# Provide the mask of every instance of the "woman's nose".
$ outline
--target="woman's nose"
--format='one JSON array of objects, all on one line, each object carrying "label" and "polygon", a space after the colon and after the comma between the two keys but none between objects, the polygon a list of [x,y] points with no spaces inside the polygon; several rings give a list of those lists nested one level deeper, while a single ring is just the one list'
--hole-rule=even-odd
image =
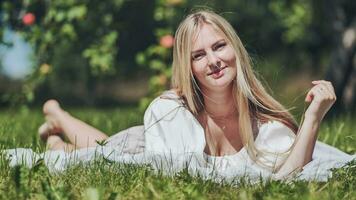
[{"label": "woman's nose", "polygon": [[215,68],[220,68],[221,66],[221,62],[217,56],[213,53],[209,53],[208,56],[208,66],[209,66],[211,70],[215,70]]}]

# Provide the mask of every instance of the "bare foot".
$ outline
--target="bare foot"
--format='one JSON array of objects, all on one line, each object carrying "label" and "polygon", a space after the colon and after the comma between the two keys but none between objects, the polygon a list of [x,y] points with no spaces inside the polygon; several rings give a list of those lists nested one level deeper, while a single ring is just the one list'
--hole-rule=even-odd
[{"label": "bare foot", "polygon": [[47,144],[47,148],[51,150],[64,150],[66,152],[71,152],[76,149],[75,148],[73,145],[66,143],[62,140],[62,138],[56,135],[52,135],[48,137]]},{"label": "bare foot", "polygon": [[63,132],[61,127],[59,118],[64,114],[65,114],[65,111],[60,108],[59,103],[55,100],[49,100],[47,101],[46,101],[43,107],[43,112],[45,116],[46,120],[46,122],[40,126],[38,131],[40,136],[42,140],[46,141],[49,136],[52,135],[57,135]]},{"label": "bare foot", "polygon": [[63,115],[67,114],[60,106],[58,102],[57,101],[52,99],[45,102],[45,103],[43,106],[43,112],[45,116],[47,122],[51,129],[61,128],[60,127],[60,118],[64,116]]},{"label": "bare foot", "polygon": [[60,107],[59,102],[53,99],[49,100],[48,100],[44,103],[43,108],[43,112],[46,116],[50,115],[51,116],[57,116],[62,114],[66,112]]}]

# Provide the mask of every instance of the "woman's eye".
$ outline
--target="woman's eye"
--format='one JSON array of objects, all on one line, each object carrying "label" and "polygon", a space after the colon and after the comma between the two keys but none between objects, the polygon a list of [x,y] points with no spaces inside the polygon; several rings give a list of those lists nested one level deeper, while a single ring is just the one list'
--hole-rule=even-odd
[{"label": "woman's eye", "polygon": [[217,45],[216,45],[214,49],[215,50],[220,50],[227,45],[225,44],[227,43],[221,43]]},{"label": "woman's eye", "polygon": [[196,54],[192,56],[193,61],[194,60],[198,60],[200,59],[205,55],[202,54]]}]

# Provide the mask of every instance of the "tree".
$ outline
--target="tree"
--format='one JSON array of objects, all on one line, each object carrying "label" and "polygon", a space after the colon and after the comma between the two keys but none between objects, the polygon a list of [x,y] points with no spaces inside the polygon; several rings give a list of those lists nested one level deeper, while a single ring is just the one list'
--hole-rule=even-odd
[{"label": "tree", "polygon": [[339,113],[346,110],[356,110],[356,19],[354,12],[356,8],[356,4],[351,2],[333,1],[329,0],[326,4],[327,6],[325,11],[327,19],[331,22],[330,28],[333,32],[332,43],[334,47],[331,53],[331,59],[327,69],[326,79],[331,81],[333,83],[338,99],[332,111],[335,114]]},{"label": "tree", "polygon": [[[71,90],[74,86],[80,84],[82,95],[82,100],[89,100],[85,103],[91,103],[96,99],[92,94],[97,80],[123,73],[128,73],[135,70],[134,56],[137,51],[145,49],[153,39],[152,32],[152,9],[155,2],[114,0],[106,1],[84,0],[76,1],[72,0],[44,1],[35,0],[17,1],[6,0],[1,2],[1,21],[0,34],[6,26],[21,34],[33,47],[35,56],[33,73],[26,80],[22,90],[22,95],[17,95],[19,100],[32,101],[37,88],[45,83],[50,87],[55,96],[72,95]],[[136,31],[138,35],[131,35],[129,31]],[[143,17],[145,23],[138,25]],[[139,15],[132,15],[134,9]]]}]

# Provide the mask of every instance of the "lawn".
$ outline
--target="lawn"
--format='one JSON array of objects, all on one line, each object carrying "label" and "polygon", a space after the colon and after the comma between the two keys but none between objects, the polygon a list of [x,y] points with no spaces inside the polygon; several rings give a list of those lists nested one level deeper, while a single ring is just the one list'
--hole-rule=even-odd
[{"label": "lawn", "polygon": [[[186,172],[182,172],[172,177],[168,177],[154,172],[148,167],[106,162],[100,159],[89,166],[76,165],[61,174],[50,174],[45,166],[41,162],[31,169],[21,166],[13,168],[9,168],[2,155],[0,166],[0,199],[153,199],[281,199],[356,199],[356,162],[351,163],[345,168],[335,170],[331,179],[325,183],[296,181],[288,183],[277,181],[267,181],[252,185],[242,179],[240,185],[220,184],[191,176]],[[30,109],[0,110],[0,141],[1,149],[20,147],[27,147],[37,151],[44,151],[44,144],[38,140],[37,129],[44,119],[38,109]],[[75,116],[111,135],[125,128],[142,123],[142,113],[136,109],[132,108],[96,109],[70,109],[71,113]],[[335,146],[348,153],[356,154],[356,116],[345,115],[323,123],[320,132],[319,140]]]}]

